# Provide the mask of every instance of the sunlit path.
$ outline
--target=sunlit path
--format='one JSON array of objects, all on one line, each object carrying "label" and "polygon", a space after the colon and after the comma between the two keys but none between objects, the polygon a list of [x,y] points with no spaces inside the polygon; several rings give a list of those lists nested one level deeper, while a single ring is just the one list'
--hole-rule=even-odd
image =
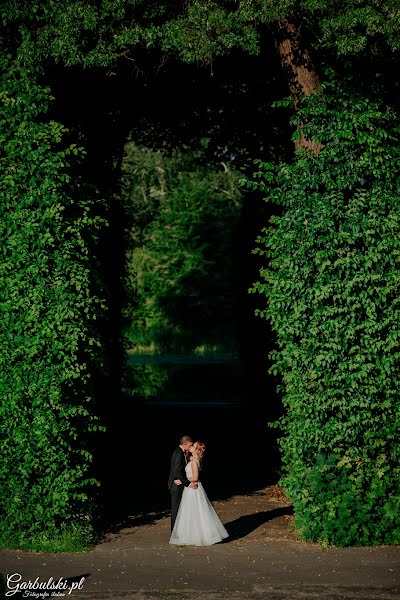
[{"label": "sunlit path", "polygon": [[282,500],[276,486],[246,495],[233,496],[226,500],[214,502],[214,506],[230,533],[230,537],[226,542],[207,547],[174,547],[169,545],[169,512],[132,514],[125,523],[116,524],[115,531],[106,535],[104,541],[86,553],[49,554],[1,551],[0,558],[3,575],[17,570],[27,579],[54,577],[75,578],[79,575],[87,575],[83,588],[70,597],[81,598],[87,600],[171,598],[195,598],[200,594],[202,599],[253,598],[293,599],[300,598],[319,598],[338,600],[357,598],[367,600],[379,599],[394,600],[400,589],[400,548],[395,546],[334,549],[298,541],[290,528],[292,517],[290,506]]}]

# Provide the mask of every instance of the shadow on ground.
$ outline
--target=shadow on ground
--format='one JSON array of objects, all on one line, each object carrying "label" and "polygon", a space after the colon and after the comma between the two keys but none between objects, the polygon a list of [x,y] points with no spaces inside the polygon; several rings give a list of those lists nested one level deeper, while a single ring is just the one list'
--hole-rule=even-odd
[{"label": "shadow on ground", "polygon": [[161,519],[170,516],[170,510],[167,506],[162,510],[154,511],[140,514],[128,517],[122,521],[116,522],[109,522],[106,526],[106,523],[103,528],[103,533],[118,533],[122,529],[131,528],[148,525],[154,525]]},{"label": "shadow on ground", "polygon": [[258,512],[250,515],[244,515],[233,521],[224,524],[229,534],[230,537],[220,543],[228,543],[245,537],[262,525],[271,520],[277,517],[285,515],[292,515],[293,511],[292,507],[280,507],[269,511]]}]

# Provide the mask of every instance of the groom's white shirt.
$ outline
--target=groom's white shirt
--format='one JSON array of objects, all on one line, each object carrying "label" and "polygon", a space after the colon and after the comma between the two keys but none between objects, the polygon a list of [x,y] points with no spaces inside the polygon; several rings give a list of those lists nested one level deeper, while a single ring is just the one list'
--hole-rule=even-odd
[{"label": "groom's white shirt", "polygon": [[180,447],[184,454],[185,462],[187,465],[187,461],[188,462],[186,457],[186,453],[183,447],[181,445],[178,447]]}]

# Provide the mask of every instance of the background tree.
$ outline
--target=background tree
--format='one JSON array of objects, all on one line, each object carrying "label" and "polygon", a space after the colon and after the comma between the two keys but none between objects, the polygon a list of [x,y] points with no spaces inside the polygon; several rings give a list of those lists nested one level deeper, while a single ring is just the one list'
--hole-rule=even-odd
[{"label": "background tree", "polygon": [[219,171],[199,157],[176,152],[170,157],[128,142],[125,149],[121,195],[127,220],[125,230],[129,247],[127,254],[127,275],[132,302],[125,310],[127,328],[126,333],[132,346],[154,347],[158,351],[178,351],[191,352],[198,346],[218,347],[223,351],[232,351],[235,345],[235,334],[232,328],[236,300],[234,296],[235,265],[232,250],[235,244],[241,205],[241,197],[237,174],[224,164],[219,166]]}]

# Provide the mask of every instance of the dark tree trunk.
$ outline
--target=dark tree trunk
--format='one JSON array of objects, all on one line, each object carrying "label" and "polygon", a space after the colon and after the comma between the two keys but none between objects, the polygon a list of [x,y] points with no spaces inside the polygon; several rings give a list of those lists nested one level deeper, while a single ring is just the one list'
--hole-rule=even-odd
[{"label": "dark tree trunk", "polygon": [[[275,42],[281,61],[283,69],[287,77],[289,88],[294,98],[295,106],[297,109],[301,94],[308,96],[315,92],[319,92],[320,89],[318,76],[312,63],[307,49],[303,46],[302,41],[298,27],[293,20],[284,18],[277,22],[275,35]],[[296,142],[296,150],[300,148],[308,148],[314,150],[317,154],[323,146],[321,143],[312,141],[307,139],[302,135]]]}]

